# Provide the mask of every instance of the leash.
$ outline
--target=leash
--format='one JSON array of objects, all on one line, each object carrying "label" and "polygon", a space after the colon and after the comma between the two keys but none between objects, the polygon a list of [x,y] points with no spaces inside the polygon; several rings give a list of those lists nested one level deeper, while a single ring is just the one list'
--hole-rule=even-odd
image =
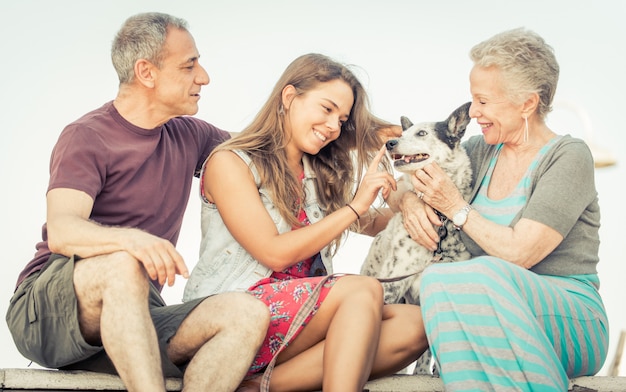
[{"label": "leash", "polygon": [[[405,279],[423,272],[423,268],[422,270],[417,271],[404,275],[388,278],[376,278],[379,282],[384,283],[390,283],[399,281]],[[439,262],[442,258],[440,254],[437,254],[431,261],[431,263],[435,263]]]},{"label": "leash", "polygon": [[384,283],[389,283],[399,281],[405,279],[423,272],[423,270],[419,271],[417,271],[412,273],[400,276],[388,278],[376,278],[379,282]]}]

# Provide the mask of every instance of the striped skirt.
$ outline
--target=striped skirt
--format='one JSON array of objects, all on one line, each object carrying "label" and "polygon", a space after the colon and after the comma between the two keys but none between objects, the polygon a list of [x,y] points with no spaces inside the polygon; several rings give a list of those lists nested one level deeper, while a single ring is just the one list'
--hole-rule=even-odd
[{"label": "striped skirt", "polygon": [[447,391],[567,391],[570,377],[596,374],[606,359],[608,347],[608,322],[605,310],[597,288],[599,282],[596,275],[589,275],[564,277],[540,275],[498,258],[485,256],[462,262],[430,265],[423,273],[420,298],[427,337]]}]

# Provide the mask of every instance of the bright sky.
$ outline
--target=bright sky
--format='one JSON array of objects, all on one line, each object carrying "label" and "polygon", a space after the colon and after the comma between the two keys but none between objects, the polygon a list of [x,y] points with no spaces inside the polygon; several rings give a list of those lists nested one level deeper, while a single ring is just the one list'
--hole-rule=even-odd
[{"label": "bright sky", "polygon": [[[626,269],[620,258],[623,254],[623,228],[626,215],[617,186],[623,187],[626,140],[622,125],[626,77],[626,50],[623,42],[626,35],[626,2],[619,0],[572,0],[505,2],[499,0],[443,1],[277,1],[231,0],[170,2],[164,0],[112,1],[54,0],[1,1],[0,48],[0,73],[3,77],[0,99],[3,122],[3,140],[0,144],[0,216],[5,227],[2,243],[6,254],[0,294],[0,312],[4,315],[17,275],[33,254],[45,216],[45,194],[50,151],[64,125],[116,96],[117,81],[109,56],[110,42],[122,22],[132,14],[148,11],[162,11],[187,19],[202,56],[201,62],[211,75],[211,84],[203,89],[198,116],[224,129],[238,131],[249,122],[288,63],[301,54],[317,51],[358,67],[358,74],[370,93],[372,106],[377,115],[396,122],[404,114],[416,122],[444,119],[455,107],[469,99],[468,75],[470,64],[467,54],[471,46],[502,30],[525,26],[538,32],[554,47],[561,66],[561,79],[557,95],[559,103],[550,119],[556,132],[589,138],[618,156],[619,166],[598,170],[596,179],[603,216],[600,274],[603,293],[611,322],[611,348],[605,369],[610,363],[620,330],[626,328],[622,302],[626,295]],[[199,241],[198,198],[192,197],[178,247],[191,268],[195,263]],[[29,364],[16,350],[4,322],[0,324],[0,367],[24,367]],[[363,239],[350,239],[337,262],[340,270],[356,272],[363,257]],[[179,301],[183,279],[173,288],[166,288],[164,295],[169,302]],[[571,105],[582,108],[583,112],[572,111]],[[592,121],[585,127],[582,116]]]}]

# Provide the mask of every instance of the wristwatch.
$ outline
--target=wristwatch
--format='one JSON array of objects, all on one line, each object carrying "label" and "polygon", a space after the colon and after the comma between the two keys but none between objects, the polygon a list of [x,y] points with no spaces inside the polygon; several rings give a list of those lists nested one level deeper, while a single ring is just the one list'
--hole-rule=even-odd
[{"label": "wristwatch", "polygon": [[454,227],[458,230],[462,230],[463,225],[466,223],[468,216],[469,213],[472,208],[470,204],[467,204],[467,205],[454,214],[452,221],[453,221]]}]

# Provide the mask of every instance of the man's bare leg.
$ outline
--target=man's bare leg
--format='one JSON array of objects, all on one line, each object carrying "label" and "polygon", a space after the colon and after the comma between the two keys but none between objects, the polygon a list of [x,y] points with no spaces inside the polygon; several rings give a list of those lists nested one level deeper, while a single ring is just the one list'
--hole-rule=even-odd
[{"label": "man's bare leg", "polygon": [[81,260],[76,263],[74,274],[74,284],[78,303],[80,328],[85,340],[92,345],[103,345],[109,357],[115,366],[128,391],[165,391],[165,387],[157,338],[148,307],[149,282],[141,264],[127,253],[120,252]]},{"label": "man's bare leg", "polygon": [[233,391],[242,381],[266,335],[269,319],[269,311],[266,305],[247,293],[223,293],[205,299],[187,316],[170,342],[168,348],[168,354],[174,363],[183,363],[189,360],[184,379],[184,391]]}]

